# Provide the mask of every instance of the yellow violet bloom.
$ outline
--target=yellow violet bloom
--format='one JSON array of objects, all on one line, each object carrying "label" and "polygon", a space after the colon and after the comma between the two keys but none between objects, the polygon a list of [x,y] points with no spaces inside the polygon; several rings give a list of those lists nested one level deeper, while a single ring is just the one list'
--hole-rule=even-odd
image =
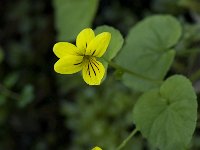
[{"label": "yellow violet bloom", "polygon": [[96,36],[93,30],[89,28],[86,28],[79,33],[76,39],[76,46],[70,43],[66,42],[59,42],[54,45],[53,50],[53,51],[58,58],[61,58],[55,63],[54,68],[54,69],[57,73],[64,74],[72,74],[78,72],[82,70],[82,75],[85,82],[90,85],[99,85],[105,73],[105,69],[102,63],[96,60],[96,57],[102,57],[102,56],[105,52],[110,42],[111,36],[110,32],[105,32],[101,33]]},{"label": "yellow violet bloom", "polygon": [[103,150],[99,147],[95,147],[91,150]]}]

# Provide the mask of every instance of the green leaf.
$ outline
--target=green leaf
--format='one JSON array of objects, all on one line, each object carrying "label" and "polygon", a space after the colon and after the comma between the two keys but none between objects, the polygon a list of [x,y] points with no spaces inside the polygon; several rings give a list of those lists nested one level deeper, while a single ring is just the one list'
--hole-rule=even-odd
[{"label": "green leaf", "polygon": [[26,106],[30,103],[31,103],[34,97],[34,92],[33,94],[34,90],[32,85],[26,85],[23,89],[21,93],[20,100],[18,103],[18,107],[23,108]]},{"label": "green leaf", "polygon": [[[112,27],[105,25],[98,27],[95,29],[95,33],[96,35],[103,32],[110,32],[111,34],[111,40],[107,49],[104,55],[103,54],[103,58],[100,58],[100,60],[103,64],[106,69],[107,69],[108,64],[104,59],[108,60],[109,61],[113,59],[115,57],[122,47],[124,41],[123,37],[120,32],[120,31]],[[106,76],[105,74],[104,78],[104,80]]]},{"label": "green leaf", "polygon": [[9,74],[5,77],[5,78],[3,82],[3,83],[7,88],[11,88],[15,85],[19,78],[19,73],[18,72],[14,72]]},{"label": "green leaf", "polygon": [[54,0],[53,3],[53,4],[55,11],[55,24],[58,34],[58,40],[63,40],[65,41],[74,40],[79,32],[83,29],[87,27],[90,27],[97,9],[98,4],[98,0]]},{"label": "green leaf", "polygon": [[163,150],[184,150],[188,145],[192,137],[193,133],[195,129],[197,118],[197,102],[195,92],[190,81],[186,77],[179,75],[174,75],[166,80],[159,89],[155,89],[145,93],[139,98],[134,108],[133,113],[133,119],[137,127],[145,137],[149,140],[151,144]]},{"label": "green leaf", "polygon": [[[175,55],[175,51],[171,47],[175,45],[179,39],[181,35],[181,28],[180,24],[174,17],[167,15],[158,15],[156,16],[148,17],[139,23],[131,29],[126,39],[126,43],[125,45],[119,54],[116,61],[120,65],[126,69],[136,73],[154,80],[162,80],[166,74],[170,67],[173,61]],[[154,87],[158,86],[156,83],[145,80],[127,73],[125,73],[122,79],[125,84],[131,88],[135,90],[142,91],[146,91]]]},{"label": "green leaf", "polygon": [[107,50],[106,49],[106,53],[103,56],[105,59],[110,60],[114,58],[122,47],[124,41],[123,37],[119,31],[119,30],[116,29],[112,27],[105,25],[98,27],[95,29],[95,33],[96,35],[101,33],[104,32],[110,32],[111,34],[111,40]]}]

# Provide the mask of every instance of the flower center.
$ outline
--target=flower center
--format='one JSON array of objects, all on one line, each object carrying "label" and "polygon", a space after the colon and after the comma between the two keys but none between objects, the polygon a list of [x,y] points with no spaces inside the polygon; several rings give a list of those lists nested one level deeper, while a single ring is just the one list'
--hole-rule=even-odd
[{"label": "flower center", "polygon": [[94,62],[96,62],[96,60],[94,56],[88,55],[84,55],[83,60],[82,62],[84,62],[82,63],[87,65],[90,64]]},{"label": "flower center", "polygon": [[88,60],[92,57],[88,55],[84,55],[83,60]]},{"label": "flower center", "polygon": [[83,62],[88,63],[94,59],[95,59],[95,57],[88,55],[84,55],[83,60]]}]

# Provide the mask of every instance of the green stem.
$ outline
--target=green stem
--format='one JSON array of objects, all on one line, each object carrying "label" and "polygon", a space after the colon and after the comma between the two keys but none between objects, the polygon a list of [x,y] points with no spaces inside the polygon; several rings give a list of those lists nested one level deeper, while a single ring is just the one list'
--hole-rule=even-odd
[{"label": "green stem", "polygon": [[12,91],[11,91],[1,84],[0,85],[0,93],[5,96],[7,96],[13,99],[18,100],[20,99],[20,96],[16,93]]},{"label": "green stem", "polygon": [[137,132],[138,131],[136,127],[125,140],[118,146],[116,150],[120,150],[124,148],[125,146],[130,140]]},{"label": "green stem", "polygon": [[195,49],[191,49],[187,50],[189,49],[181,50],[177,51],[177,55],[181,55],[193,53],[199,53],[200,51],[200,49],[194,48]]},{"label": "green stem", "polygon": [[104,58],[105,61],[112,67],[116,69],[118,69],[122,71],[132,75],[133,76],[137,77],[141,79],[149,81],[156,84],[162,84],[163,81],[162,80],[158,80],[147,77],[137,73],[129,70],[115,63]]}]

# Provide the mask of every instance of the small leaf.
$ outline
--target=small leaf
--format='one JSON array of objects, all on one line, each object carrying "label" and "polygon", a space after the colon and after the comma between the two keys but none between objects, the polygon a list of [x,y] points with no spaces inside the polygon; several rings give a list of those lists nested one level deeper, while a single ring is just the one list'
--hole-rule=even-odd
[{"label": "small leaf", "polygon": [[31,103],[34,97],[34,92],[33,94],[34,90],[32,85],[26,85],[22,91],[21,95],[20,100],[18,103],[18,107],[22,108],[26,106],[30,103]]},{"label": "small leaf", "polygon": [[144,137],[145,137],[149,140],[151,144],[163,150],[184,150],[188,145],[191,139],[196,125],[197,115],[197,100],[194,90],[190,81],[186,77],[179,75],[174,75],[166,80],[159,89],[155,89],[145,93],[140,97],[134,108],[133,113],[133,118],[137,128],[140,130]]},{"label": "small leaf", "polygon": [[[101,61],[106,69],[107,69],[108,65],[108,64],[104,59],[108,60],[109,61],[113,59],[117,54],[120,50],[122,46],[124,41],[123,37],[120,32],[116,29],[112,27],[105,25],[98,27],[95,29],[95,33],[96,35],[103,32],[110,32],[111,34],[111,40],[107,49],[104,55],[103,54],[103,58],[100,58]],[[104,75],[104,78],[103,81],[106,77],[106,75]]]},{"label": "small leaf", "polygon": [[11,88],[15,85],[19,78],[19,73],[18,72],[15,72],[8,74],[4,80],[3,84],[8,88]]},{"label": "small leaf", "polygon": [[58,32],[58,40],[68,41],[70,40],[74,40],[79,32],[83,29],[87,27],[90,27],[97,9],[98,4],[98,0],[54,0],[53,3],[53,4],[55,11],[55,22],[56,28]]},{"label": "small leaf", "polygon": [[[126,69],[136,73],[154,80],[162,80],[166,74],[170,67],[173,61],[175,55],[175,51],[171,47],[175,45],[179,39],[181,35],[181,28],[180,24],[174,17],[167,15],[156,15],[158,16],[149,17],[145,19],[139,23],[131,29],[126,39],[126,43],[125,45],[119,54],[117,58],[117,63]],[[127,73],[125,73],[123,77],[123,81],[126,85],[135,90],[142,91],[146,91],[154,87],[157,87],[158,85],[138,77],[135,77]]]},{"label": "small leaf", "polygon": [[96,35],[103,32],[110,32],[111,34],[111,40],[105,54],[103,56],[105,59],[110,60],[114,58],[117,54],[121,48],[123,44],[124,40],[123,37],[120,32],[116,29],[112,27],[105,25],[103,26],[98,27],[95,29],[95,33]]}]

